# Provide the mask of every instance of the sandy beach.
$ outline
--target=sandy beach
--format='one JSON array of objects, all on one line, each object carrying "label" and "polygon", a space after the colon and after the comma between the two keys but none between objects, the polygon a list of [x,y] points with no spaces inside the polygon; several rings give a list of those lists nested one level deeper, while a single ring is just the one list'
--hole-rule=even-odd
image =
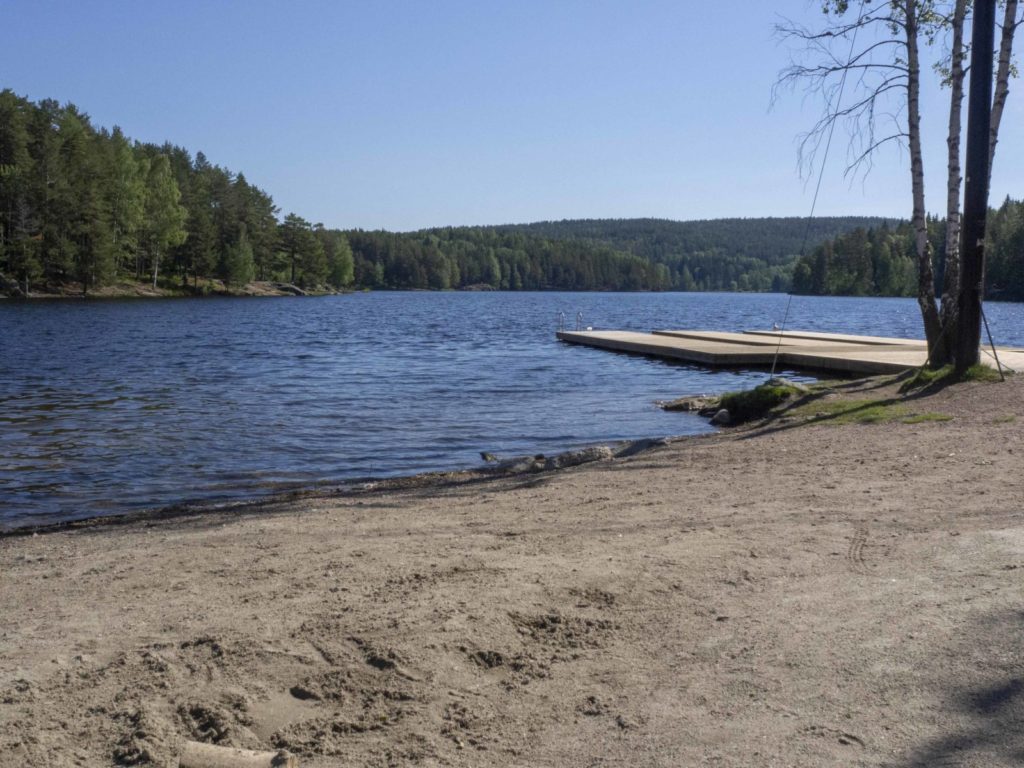
[{"label": "sandy beach", "polygon": [[[1024,376],[1001,383],[964,383],[903,402],[900,418],[883,423],[839,423],[808,404],[799,415],[662,446],[638,455],[549,472],[406,487],[164,518],[155,517],[0,539],[0,766],[39,767],[130,765],[174,766],[182,738],[257,749],[288,748],[306,766],[1009,766],[1024,763],[1024,476]],[[896,397],[893,384],[868,381],[841,385],[825,402]]]}]

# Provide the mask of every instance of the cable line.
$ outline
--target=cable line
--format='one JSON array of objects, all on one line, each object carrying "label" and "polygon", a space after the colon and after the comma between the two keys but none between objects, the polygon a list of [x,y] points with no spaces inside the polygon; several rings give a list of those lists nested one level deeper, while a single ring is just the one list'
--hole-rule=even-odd
[{"label": "cable line", "polygon": [[[835,104],[835,114],[830,124],[824,154],[820,168],[811,207],[800,250],[800,259],[805,255],[806,246],[818,199],[825,169],[832,142],[835,127],[839,117],[839,110],[844,94],[849,68],[853,61],[853,56],[857,35],[859,31],[865,10],[866,4],[862,2],[860,13],[853,31],[847,61],[847,65],[843,68],[838,92]],[[779,333],[771,370],[770,379],[774,378],[778,359],[792,302],[793,294],[789,292],[783,320]]]}]

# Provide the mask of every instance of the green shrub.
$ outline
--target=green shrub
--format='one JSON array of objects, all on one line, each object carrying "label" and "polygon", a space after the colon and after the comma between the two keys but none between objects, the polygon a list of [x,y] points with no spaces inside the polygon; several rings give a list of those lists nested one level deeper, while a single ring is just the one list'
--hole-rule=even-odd
[{"label": "green shrub", "polygon": [[753,389],[726,393],[721,396],[719,403],[720,407],[726,409],[729,413],[732,423],[740,423],[763,417],[770,411],[794,395],[800,392],[798,388],[784,384],[772,383],[768,382]]}]

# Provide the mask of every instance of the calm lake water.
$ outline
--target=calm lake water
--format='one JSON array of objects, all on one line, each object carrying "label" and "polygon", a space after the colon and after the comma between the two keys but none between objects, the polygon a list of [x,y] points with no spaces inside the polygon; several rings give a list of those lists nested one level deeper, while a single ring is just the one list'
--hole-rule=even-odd
[{"label": "calm lake water", "polygon": [[[293,298],[4,303],[0,306],[0,527],[113,514],[186,501],[221,501],[356,479],[480,465],[480,450],[506,455],[553,453],[592,443],[709,431],[704,419],[657,409],[655,400],[738,388],[765,378],[764,372],[718,372],[561,344],[554,339],[557,313],[564,312],[571,328],[579,311],[597,329],[699,328],[719,330],[766,329],[782,319],[788,297],[770,294],[370,293],[318,298]],[[795,297],[787,327],[920,338],[920,319],[912,300]],[[1024,345],[1024,304],[987,304],[986,309],[998,343]]]}]

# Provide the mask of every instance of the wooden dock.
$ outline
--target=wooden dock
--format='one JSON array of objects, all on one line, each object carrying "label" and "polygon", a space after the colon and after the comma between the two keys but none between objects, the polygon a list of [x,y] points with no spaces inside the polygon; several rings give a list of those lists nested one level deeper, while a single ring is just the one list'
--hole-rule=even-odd
[{"label": "wooden dock", "polygon": [[[897,373],[924,365],[927,359],[927,344],[922,340],[798,331],[750,331],[739,333],[691,330],[658,330],[648,333],[625,331],[591,331],[559,331],[556,338],[569,343],[681,361],[712,367],[771,367],[778,349],[778,368],[834,372],[848,374],[874,374]],[[1024,371],[1024,349],[997,348],[1000,361],[1005,370]],[[995,368],[990,348],[982,348],[981,361]]]}]

